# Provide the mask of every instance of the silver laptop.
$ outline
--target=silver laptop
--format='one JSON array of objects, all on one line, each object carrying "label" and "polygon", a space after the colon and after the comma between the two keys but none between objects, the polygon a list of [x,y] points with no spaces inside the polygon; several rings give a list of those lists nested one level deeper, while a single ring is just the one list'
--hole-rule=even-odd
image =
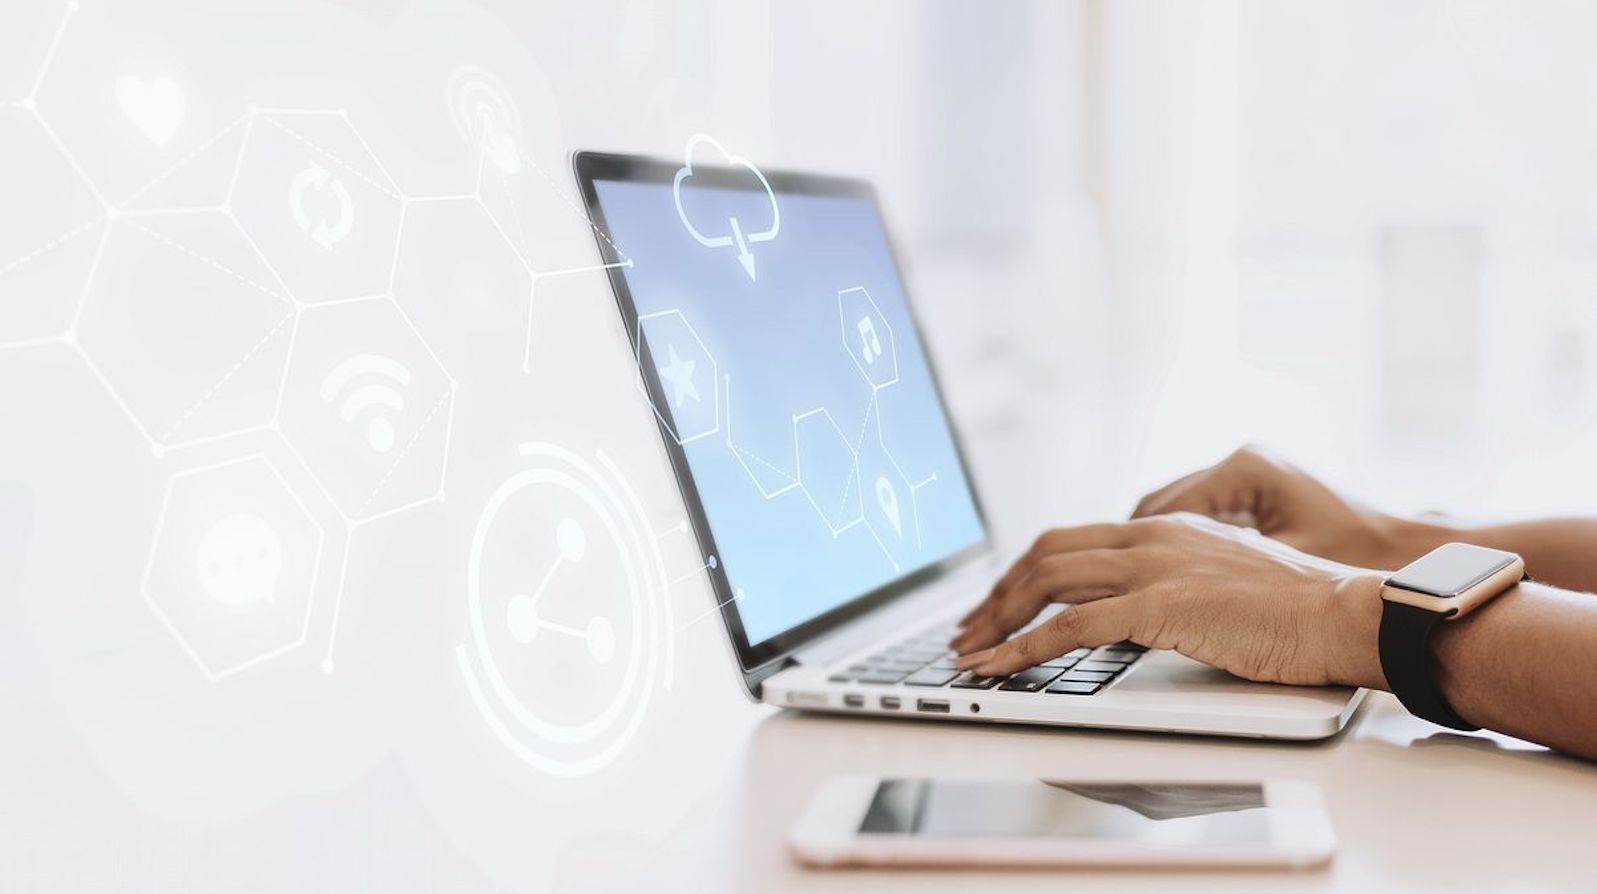
[{"label": "silver laptop", "polygon": [[573,162],[646,389],[659,423],[744,686],[752,699],[800,710],[977,723],[1003,722],[1295,739],[1329,737],[1344,725],[1363,695],[1359,690],[1251,684],[1177,655],[1128,643],[1070,653],[1005,679],[981,678],[956,670],[947,644],[959,615],[984,596],[998,573],[987,525],[891,249],[873,189],[857,179],[762,171],[709,137],[694,137],[681,160],[579,152]]}]

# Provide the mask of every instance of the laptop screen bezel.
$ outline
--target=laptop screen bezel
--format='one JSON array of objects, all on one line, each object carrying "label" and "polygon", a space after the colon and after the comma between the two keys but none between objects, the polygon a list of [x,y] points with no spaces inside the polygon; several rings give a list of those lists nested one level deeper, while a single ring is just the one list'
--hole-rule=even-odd
[{"label": "laptop screen bezel", "polygon": [[[723,562],[706,569],[722,619],[750,693],[758,698],[759,682],[786,665],[790,654],[871,611],[881,608],[964,567],[992,550],[991,530],[965,452],[917,318],[872,184],[858,179],[783,171],[762,171],[775,193],[856,198],[870,201],[882,225],[890,259],[905,295],[905,310],[929,368],[933,391],[950,432],[954,450],[982,530],[982,538],[966,547],[759,642],[749,642]],[[641,332],[638,311],[622,266],[609,266],[607,273],[648,396],[656,411],[656,421],[670,460],[689,520],[702,554],[720,556],[685,450],[667,423],[671,409],[648,345]],[[604,264],[619,265],[626,259],[609,237],[609,228],[596,184],[601,181],[670,184],[681,165],[671,160],[582,150],[573,155],[573,167]],[[741,171],[695,164],[695,179],[707,186],[750,189],[749,178]]]}]

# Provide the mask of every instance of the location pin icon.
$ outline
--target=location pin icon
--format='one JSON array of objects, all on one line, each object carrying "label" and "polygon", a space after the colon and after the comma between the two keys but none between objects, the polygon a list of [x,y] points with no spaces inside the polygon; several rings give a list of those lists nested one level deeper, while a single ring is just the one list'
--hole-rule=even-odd
[{"label": "location pin icon", "polygon": [[876,497],[881,508],[899,536],[902,536],[902,522],[897,493],[891,481],[886,476],[879,476],[875,483]]}]

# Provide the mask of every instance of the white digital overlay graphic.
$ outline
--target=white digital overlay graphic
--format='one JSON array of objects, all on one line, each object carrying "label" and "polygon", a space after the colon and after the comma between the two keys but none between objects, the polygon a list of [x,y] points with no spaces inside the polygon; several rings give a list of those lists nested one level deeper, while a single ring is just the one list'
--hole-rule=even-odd
[{"label": "white digital overlay graphic", "polygon": [[861,286],[838,291],[837,297],[843,346],[874,392],[895,384],[899,381],[898,363],[895,335],[890,324],[866,289]]},{"label": "white digital overlay graphic", "polygon": [[[844,429],[830,407],[818,406],[791,416],[792,460],[759,453],[737,440],[733,429],[732,375],[723,373],[682,308],[673,308],[640,315],[635,340],[640,386],[663,428],[683,447],[721,431],[725,448],[733,455],[763,499],[772,501],[793,493],[806,499],[832,538],[864,526],[894,571],[901,571],[908,557],[923,546],[919,510],[919,490],[939,480],[936,472],[911,480],[890,449],[881,411],[882,392],[899,382],[897,346],[893,328],[865,287],[841,288],[836,295],[842,346],[866,385],[865,407],[857,431]],[[656,367],[662,408],[643,384],[643,347],[646,342]],[[715,375],[706,391],[702,369]],[[684,421],[697,419],[691,429]],[[739,590],[732,601],[745,597]]]},{"label": "white digital overlay graphic", "polygon": [[322,528],[268,457],[258,454],[185,470],[168,479],[141,585],[142,597],[180,647],[210,681],[218,681],[304,646],[307,640],[321,564],[324,537]]},{"label": "white digital overlay graphic", "polygon": [[[22,97],[0,100],[0,109],[58,160],[93,210],[86,218],[12,259],[0,258],[0,280],[80,241],[93,240],[72,299],[48,328],[31,321],[24,332],[0,331],[0,352],[64,347],[78,358],[155,459],[173,463],[190,448],[235,443],[254,433],[278,439],[337,513],[347,535],[332,597],[332,618],[321,668],[331,673],[352,539],[362,526],[442,500],[458,385],[393,294],[406,219],[431,203],[462,203],[480,210],[532,279],[527,298],[527,350],[530,360],[533,302],[541,279],[631,265],[630,258],[614,263],[539,271],[483,197],[486,167],[509,175],[534,169],[568,208],[608,243],[609,239],[519,146],[521,125],[503,82],[482,68],[462,67],[450,78],[450,113],[475,152],[475,177],[466,190],[422,195],[400,187],[345,108],[285,107],[254,103],[202,140],[189,137],[192,87],[161,71],[124,72],[105,85],[127,127],[156,152],[171,152],[168,167],[121,198],[113,197],[62,136],[40,96],[75,17],[85,14],[76,0],[68,1]],[[266,586],[273,535],[287,536],[265,516],[242,509],[216,519],[208,537],[175,565],[213,607],[252,608],[286,605],[281,586]],[[316,368],[303,357],[308,328],[322,312],[356,306],[383,307],[415,340],[407,356],[355,347]],[[323,431],[352,438],[376,470],[376,484],[353,502],[342,496],[339,470],[308,458],[301,438],[284,432],[285,410],[324,415]],[[154,611],[213,682],[303,643],[303,634],[240,662],[220,663],[203,656],[160,600],[172,587],[153,592],[147,572],[144,595]],[[226,150],[236,140],[237,151],[220,166],[211,201],[168,205],[151,201],[193,167],[198,160]],[[435,486],[410,498],[382,502],[396,487],[396,470],[423,437],[440,437]],[[159,321],[169,341],[153,349],[125,332],[128,281],[170,303]],[[285,406],[291,375],[302,369],[318,386],[296,394],[294,407]],[[422,397],[413,378],[433,369],[448,385]],[[181,356],[196,328],[208,332],[207,356]],[[282,539],[277,541],[279,580],[296,558]],[[247,568],[212,560],[229,552],[260,560]],[[171,487],[214,466],[172,473]],[[167,281],[150,279],[147,257],[158,262]]]},{"label": "white digital overlay graphic", "polygon": [[[695,134],[687,141],[684,151],[684,163],[673,178],[673,198],[677,213],[686,231],[701,245],[708,248],[735,246],[737,260],[751,281],[757,280],[757,265],[751,244],[772,241],[779,235],[781,223],[780,208],[775,193],[765,175],[747,158],[730,152],[714,138],[704,134]],[[700,221],[706,225],[702,230],[684,209],[683,192],[694,174],[695,157],[702,147],[707,147],[719,155],[725,166],[745,170],[762,191],[769,207],[769,219],[754,222],[760,229],[750,230],[748,221],[732,216],[723,221]]]},{"label": "white digital overlay graphic", "polygon": [[[677,442],[683,445],[712,436],[720,431],[720,390],[718,384],[718,364],[710,351],[686,317],[678,308],[639,316],[633,341],[640,373],[636,386],[647,399],[660,422]],[[642,351],[646,343],[649,347],[664,394],[666,410],[656,405],[644,383],[642,373]]]},{"label": "white digital overlay graphic", "polygon": [[521,172],[521,122],[510,92],[495,74],[479,66],[467,65],[457,68],[450,77],[449,96],[453,123],[463,140],[482,151],[500,171],[508,175]]},{"label": "white digital overlay graphic", "polygon": [[648,710],[654,688],[670,686],[675,652],[669,586],[657,540],[633,488],[607,455],[599,451],[591,460],[556,444],[530,443],[519,445],[520,465],[487,499],[474,530],[467,566],[466,597],[468,636],[455,653],[469,695],[488,727],[511,755],[540,772],[569,778],[597,773],[615,761],[632,741]]}]

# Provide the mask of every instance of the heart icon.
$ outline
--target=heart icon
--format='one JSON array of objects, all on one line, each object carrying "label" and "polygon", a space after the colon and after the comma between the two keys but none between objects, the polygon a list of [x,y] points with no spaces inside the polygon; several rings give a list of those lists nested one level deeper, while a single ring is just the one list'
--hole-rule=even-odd
[{"label": "heart icon", "polygon": [[186,98],[182,86],[165,76],[147,79],[125,74],[115,81],[115,95],[124,114],[135,127],[154,144],[164,147],[169,143],[183,119],[186,109]]}]

